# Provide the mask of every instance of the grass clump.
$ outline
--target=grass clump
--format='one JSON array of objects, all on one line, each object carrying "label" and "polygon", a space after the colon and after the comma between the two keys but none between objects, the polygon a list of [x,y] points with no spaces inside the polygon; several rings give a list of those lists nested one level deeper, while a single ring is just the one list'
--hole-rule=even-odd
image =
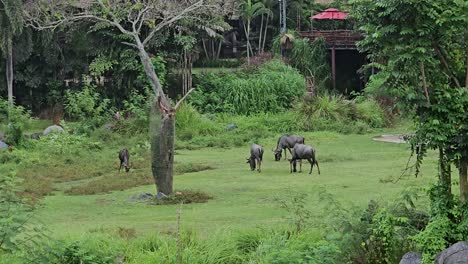
[{"label": "grass clump", "polygon": [[176,164],[175,167],[175,174],[180,174],[197,172],[201,171],[214,169],[215,168],[209,165],[198,163],[183,163],[181,164]]},{"label": "grass clump", "polygon": [[171,195],[167,198],[159,200],[155,199],[152,204],[159,205],[178,204],[185,203],[183,204],[200,203],[205,203],[209,200],[214,198],[212,196],[202,191],[191,190],[187,189],[183,189],[183,190],[176,191]]},{"label": "grass clump", "polygon": [[310,98],[304,99],[297,103],[294,110],[297,115],[298,120],[300,120],[302,129],[308,131],[330,130],[348,134],[353,133],[363,134],[368,132],[373,128],[377,128],[384,127],[386,123],[383,108],[373,99],[360,96],[352,100],[346,99],[342,96],[333,94],[325,94]]},{"label": "grass clump", "polygon": [[249,115],[257,113],[282,111],[291,107],[292,99],[302,96],[305,91],[305,81],[298,71],[278,60],[272,60],[254,69],[245,69],[248,73],[244,73],[242,70],[235,73],[209,74],[199,76],[196,81],[198,86],[191,96],[190,101],[198,110],[204,113],[218,113],[222,112],[236,114],[244,114]]}]

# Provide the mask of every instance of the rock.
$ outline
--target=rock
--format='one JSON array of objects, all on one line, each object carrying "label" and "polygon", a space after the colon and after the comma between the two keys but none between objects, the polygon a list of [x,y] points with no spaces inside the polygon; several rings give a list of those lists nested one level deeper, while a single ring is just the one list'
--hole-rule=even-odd
[{"label": "rock", "polygon": [[468,242],[458,242],[448,248],[437,255],[435,262],[437,264],[468,264]]},{"label": "rock", "polygon": [[400,264],[421,264],[422,262],[422,258],[421,254],[420,254],[416,252],[409,252],[404,255],[403,256],[399,263]]},{"label": "rock", "polygon": [[29,138],[37,140],[41,138],[40,137],[44,134],[42,133],[34,133],[30,135],[29,134]]},{"label": "rock", "polygon": [[143,194],[136,195],[128,199],[128,200],[126,201],[131,202],[146,201],[155,198],[153,197],[155,196],[150,193],[141,193]]},{"label": "rock", "polygon": [[59,126],[55,125],[53,125],[48,127],[43,131],[43,135],[46,136],[50,134],[51,133],[63,133],[65,132],[63,128]]},{"label": "rock", "polygon": [[111,123],[107,123],[103,125],[103,128],[110,131],[113,131],[115,126],[113,126],[115,125]]},{"label": "rock", "polygon": [[158,192],[156,196],[157,199],[160,200],[168,198],[168,196],[161,192]]},{"label": "rock", "polygon": [[0,149],[7,149],[8,148],[8,144],[7,144],[0,140]]},{"label": "rock", "polygon": [[226,128],[228,131],[236,129],[238,127],[234,124],[228,124],[226,127]]}]

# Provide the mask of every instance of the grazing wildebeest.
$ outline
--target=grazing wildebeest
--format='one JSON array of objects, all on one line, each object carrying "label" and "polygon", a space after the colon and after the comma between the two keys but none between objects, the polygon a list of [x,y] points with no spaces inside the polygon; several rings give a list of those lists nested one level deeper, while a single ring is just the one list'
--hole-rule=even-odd
[{"label": "grazing wildebeest", "polygon": [[129,161],[129,155],[130,157],[128,150],[125,148],[119,152],[119,158],[120,162],[119,173],[122,167],[124,167],[126,172],[128,172],[130,170]]},{"label": "grazing wildebeest", "polygon": [[261,164],[264,152],[262,146],[254,143],[251,146],[250,152],[250,156],[247,160],[247,163],[249,163],[252,171],[255,170],[256,167],[258,167],[258,172],[261,172]]},{"label": "grazing wildebeest", "polygon": [[[311,165],[310,171],[309,174],[311,174],[313,167],[316,163],[319,175],[320,173],[319,165],[316,158],[316,152],[314,148],[310,146],[302,144],[296,144],[293,149],[292,154],[292,159],[289,159],[290,163],[290,170],[291,174],[293,172],[293,168],[292,167],[294,162],[294,172],[296,172],[296,160],[298,160],[307,159]],[[302,163],[300,163],[300,173],[302,170]]]},{"label": "grazing wildebeest", "polygon": [[284,148],[285,158],[286,160],[286,150],[287,148],[292,155],[291,148],[292,148],[297,144],[304,144],[305,142],[304,137],[292,135],[282,135],[278,140],[276,148],[274,151],[275,159],[275,161],[280,161],[282,156],[282,151]]}]

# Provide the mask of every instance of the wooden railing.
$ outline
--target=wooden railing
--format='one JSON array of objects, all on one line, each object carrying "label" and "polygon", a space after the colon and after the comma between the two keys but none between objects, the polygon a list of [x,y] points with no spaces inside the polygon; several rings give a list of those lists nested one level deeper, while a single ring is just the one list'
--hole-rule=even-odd
[{"label": "wooden railing", "polygon": [[307,37],[313,41],[317,38],[322,37],[324,38],[328,47],[334,46],[338,48],[342,47],[352,48],[356,48],[356,41],[362,40],[363,36],[362,35],[356,34],[349,30],[314,30],[312,31],[302,31],[298,33],[303,37]]}]

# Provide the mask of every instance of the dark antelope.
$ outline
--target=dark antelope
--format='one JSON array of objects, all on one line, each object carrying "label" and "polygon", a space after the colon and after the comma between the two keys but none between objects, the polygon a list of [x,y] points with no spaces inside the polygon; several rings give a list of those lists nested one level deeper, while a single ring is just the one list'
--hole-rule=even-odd
[{"label": "dark antelope", "polygon": [[130,170],[129,161],[129,155],[130,157],[128,150],[125,148],[119,152],[119,156],[120,164],[119,171],[119,173],[123,166],[124,167],[126,172],[128,172]]},{"label": "dark antelope", "polygon": [[252,171],[256,169],[257,166],[258,168],[258,172],[261,172],[261,164],[263,156],[263,151],[264,153],[262,146],[254,143],[254,144],[251,145],[250,153],[250,157],[248,158],[247,159],[247,163],[249,163]]},{"label": "dark antelope", "polygon": [[304,137],[292,135],[282,135],[278,140],[276,148],[273,152],[274,152],[275,157],[275,161],[280,161],[282,156],[282,151],[284,148],[285,158],[286,160],[286,150],[287,148],[292,155],[291,148],[292,148],[297,144],[304,144],[305,142]]},{"label": "dark antelope", "polygon": [[[310,171],[309,174],[311,174],[314,164],[317,165],[318,174],[320,175],[320,172],[319,165],[316,158],[316,152],[314,148],[310,146],[302,144],[296,144],[293,149],[292,154],[292,159],[289,159],[290,163],[290,172],[296,172],[296,160],[298,160],[307,159],[311,165]],[[300,162],[300,168],[299,172],[303,171],[302,170],[302,162]],[[294,166],[294,171],[293,168],[293,164]]]}]

